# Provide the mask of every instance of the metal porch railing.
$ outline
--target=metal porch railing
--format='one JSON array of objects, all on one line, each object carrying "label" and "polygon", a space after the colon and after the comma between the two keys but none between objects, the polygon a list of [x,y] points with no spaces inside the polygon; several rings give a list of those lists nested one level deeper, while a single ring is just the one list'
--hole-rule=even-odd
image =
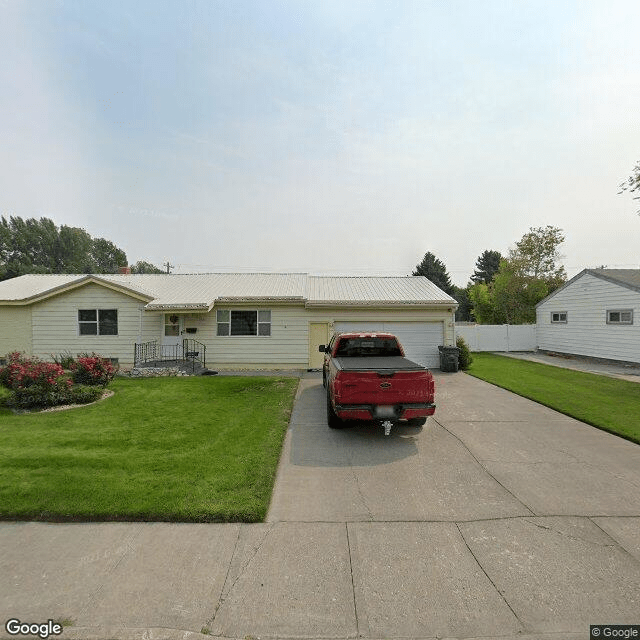
[{"label": "metal porch railing", "polygon": [[184,338],[181,344],[173,345],[159,345],[156,340],[143,343],[136,343],[134,347],[134,366],[137,367],[153,363],[157,365],[168,361],[179,363],[187,361],[192,363],[192,371],[195,371],[195,365],[197,361],[204,369],[206,366],[206,346],[202,343],[190,338]]}]

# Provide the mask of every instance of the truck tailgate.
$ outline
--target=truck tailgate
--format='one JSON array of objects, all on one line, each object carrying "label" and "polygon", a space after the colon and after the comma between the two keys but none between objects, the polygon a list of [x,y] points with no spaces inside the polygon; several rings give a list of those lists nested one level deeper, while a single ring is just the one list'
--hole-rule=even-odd
[{"label": "truck tailgate", "polygon": [[410,370],[391,370],[387,369],[369,370],[353,370],[338,372],[335,383],[341,405],[388,405],[422,403],[433,402],[434,385],[432,376],[426,369],[421,367]]}]

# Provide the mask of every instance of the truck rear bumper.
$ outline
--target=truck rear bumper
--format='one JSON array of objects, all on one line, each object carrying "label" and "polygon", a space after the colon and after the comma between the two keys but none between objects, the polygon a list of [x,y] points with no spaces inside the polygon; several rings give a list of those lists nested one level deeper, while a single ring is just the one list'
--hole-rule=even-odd
[{"label": "truck rear bumper", "polygon": [[406,403],[399,405],[336,405],[335,410],[338,417],[344,420],[395,420],[419,418],[431,416],[435,413],[436,404],[432,403]]}]

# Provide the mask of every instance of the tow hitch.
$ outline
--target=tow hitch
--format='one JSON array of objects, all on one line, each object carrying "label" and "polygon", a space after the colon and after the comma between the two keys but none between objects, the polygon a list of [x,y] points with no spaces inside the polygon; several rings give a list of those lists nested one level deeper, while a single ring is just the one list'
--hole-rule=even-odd
[{"label": "tow hitch", "polygon": [[392,428],[393,424],[390,420],[386,420],[382,422],[382,426],[384,429],[385,436],[389,436]]}]

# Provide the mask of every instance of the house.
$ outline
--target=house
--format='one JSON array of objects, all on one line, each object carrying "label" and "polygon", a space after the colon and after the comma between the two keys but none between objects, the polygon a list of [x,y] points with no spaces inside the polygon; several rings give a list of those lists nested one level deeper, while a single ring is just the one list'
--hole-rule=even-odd
[{"label": "house", "polygon": [[629,362],[640,363],[640,269],[585,269],[537,305],[537,337],[538,349]]},{"label": "house", "polygon": [[454,345],[454,318],[457,302],[424,277],[324,277],[298,273],[218,273],[214,274],[106,274],[97,275],[31,274],[0,282],[0,356],[16,350],[45,359],[64,352],[95,352],[115,359],[124,367],[133,366],[134,345],[155,341],[167,352],[182,348],[183,338],[191,338],[206,346],[207,367],[222,369],[296,369],[321,367],[322,357],[317,346],[327,343],[333,332],[350,330],[387,331],[396,333],[405,346],[408,356],[429,367],[439,367],[438,345]]}]

